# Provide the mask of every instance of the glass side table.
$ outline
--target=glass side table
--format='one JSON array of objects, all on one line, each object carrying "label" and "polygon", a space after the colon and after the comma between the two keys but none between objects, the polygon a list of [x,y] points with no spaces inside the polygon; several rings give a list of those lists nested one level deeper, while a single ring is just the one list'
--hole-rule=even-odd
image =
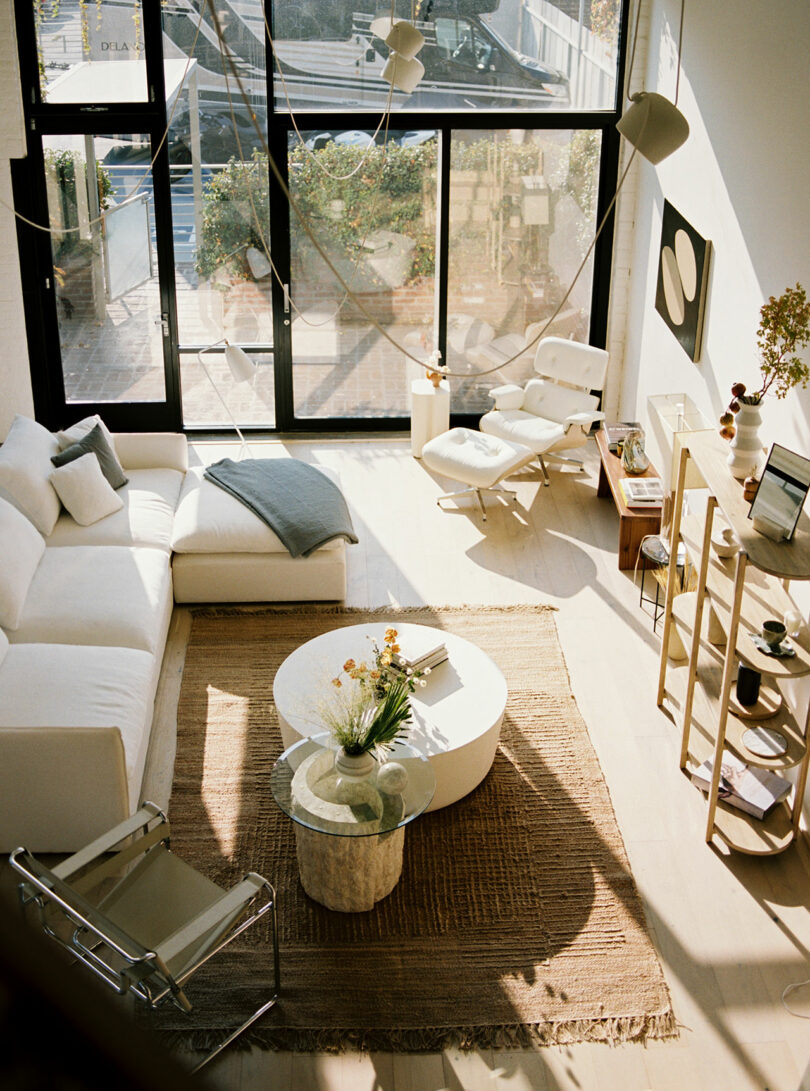
[{"label": "glass side table", "polygon": [[401,875],[405,826],[429,806],[435,790],[435,777],[428,758],[412,745],[397,742],[390,747],[382,764],[370,756],[367,771],[353,772],[336,766],[338,751],[331,735],[325,732],[305,738],[285,750],[272,769],[270,785],[275,802],[295,823],[297,857],[302,887],[310,897],[331,909],[346,912],[367,911],[393,890]]}]

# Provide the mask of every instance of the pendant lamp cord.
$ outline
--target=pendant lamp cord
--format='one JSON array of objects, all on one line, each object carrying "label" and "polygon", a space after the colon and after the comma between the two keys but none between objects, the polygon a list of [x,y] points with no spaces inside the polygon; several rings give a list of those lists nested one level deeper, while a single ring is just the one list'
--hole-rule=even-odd
[{"label": "pendant lamp cord", "polygon": [[[626,99],[631,100],[630,90],[636,50],[639,33],[640,14],[643,0],[638,0],[635,17],[626,84]],[[685,0],[681,0],[676,63],[676,81],[674,101],[676,107],[678,103],[681,69],[681,63],[683,35]]]}]

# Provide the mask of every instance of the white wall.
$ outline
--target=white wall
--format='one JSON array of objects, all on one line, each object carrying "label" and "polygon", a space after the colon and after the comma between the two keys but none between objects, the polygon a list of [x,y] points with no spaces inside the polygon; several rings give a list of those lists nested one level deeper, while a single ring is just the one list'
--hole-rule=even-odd
[{"label": "white wall", "polygon": [[0,0],[0,151],[0,277],[0,329],[2,333],[2,348],[0,352],[0,441],[5,437],[15,413],[33,416],[33,405],[24,317],[15,222],[10,208],[13,204],[10,175],[9,159],[23,156],[25,149],[23,120],[19,86],[18,63],[12,4],[12,0]]},{"label": "white wall", "polygon": [[[713,423],[729,402],[731,384],[739,379],[754,389],[760,384],[755,339],[761,303],[799,281],[810,291],[810,129],[807,122],[810,97],[810,4],[793,0],[716,0],[710,3],[686,3],[678,105],[691,125],[689,140],[656,168],[637,156],[631,172],[637,172],[637,205],[620,211],[621,220],[636,219],[629,281],[625,349],[618,400],[621,416],[646,421],[648,394],[686,392]],[[697,364],[690,360],[654,308],[663,203],[665,198],[713,245],[702,353]],[[644,0],[651,15],[645,65],[633,79],[633,89],[657,90],[672,100],[675,92],[675,51],[681,0]],[[775,440],[810,456],[810,388],[791,392],[783,402],[768,396],[763,407],[762,439],[766,445]]]}]

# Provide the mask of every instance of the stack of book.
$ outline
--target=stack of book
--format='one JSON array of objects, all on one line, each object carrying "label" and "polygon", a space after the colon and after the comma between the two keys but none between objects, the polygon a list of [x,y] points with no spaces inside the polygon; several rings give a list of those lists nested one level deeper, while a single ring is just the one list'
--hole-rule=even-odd
[{"label": "stack of book", "polygon": [[632,430],[641,428],[640,422],[631,422],[605,422],[603,426],[608,444],[609,451],[615,454],[619,454],[619,449],[628,433]]},{"label": "stack of book", "polygon": [[619,485],[626,504],[630,507],[661,507],[664,499],[662,478],[657,477],[644,477],[635,478],[630,477],[620,479]]},{"label": "stack of book", "polygon": [[412,670],[416,672],[423,672],[427,669],[437,666],[448,658],[448,653],[443,640],[438,639],[438,633],[429,630],[423,637],[409,635],[403,643],[401,651],[393,655],[393,662],[401,670]]},{"label": "stack of book", "polygon": [[[765,768],[751,767],[731,753],[724,752],[722,759],[719,798],[734,807],[761,819],[790,792],[791,784],[788,780]],[[709,759],[690,773],[693,783],[705,791],[710,789],[713,762]]]}]

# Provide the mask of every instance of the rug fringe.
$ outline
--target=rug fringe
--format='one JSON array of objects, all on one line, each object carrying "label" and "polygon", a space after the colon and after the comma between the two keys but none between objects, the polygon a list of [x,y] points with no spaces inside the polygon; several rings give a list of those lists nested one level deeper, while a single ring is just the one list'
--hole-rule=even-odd
[{"label": "rug fringe", "polygon": [[[649,1041],[677,1038],[680,1030],[674,1014],[670,1011],[662,1014],[619,1017],[597,1020],[586,1019],[532,1024],[511,1024],[495,1026],[447,1027],[431,1027],[411,1029],[292,1028],[252,1027],[234,1042],[232,1048],[244,1051],[251,1049],[313,1053],[373,1052],[420,1053],[437,1053],[449,1048],[464,1051],[529,1049],[594,1042],[615,1046],[627,1042],[645,1044]],[[197,1029],[193,1030],[158,1031],[161,1040],[172,1051],[210,1051],[227,1036],[228,1030]]]},{"label": "rug fringe", "polygon": [[367,614],[385,616],[415,614],[430,610],[445,613],[459,613],[471,610],[486,613],[531,613],[558,612],[559,608],[552,604],[526,604],[486,605],[470,603],[449,605],[400,606],[392,605],[369,607],[345,606],[339,603],[256,603],[232,604],[219,606],[214,604],[191,607],[191,617],[207,618],[237,616],[300,615],[304,613],[345,614]]}]

